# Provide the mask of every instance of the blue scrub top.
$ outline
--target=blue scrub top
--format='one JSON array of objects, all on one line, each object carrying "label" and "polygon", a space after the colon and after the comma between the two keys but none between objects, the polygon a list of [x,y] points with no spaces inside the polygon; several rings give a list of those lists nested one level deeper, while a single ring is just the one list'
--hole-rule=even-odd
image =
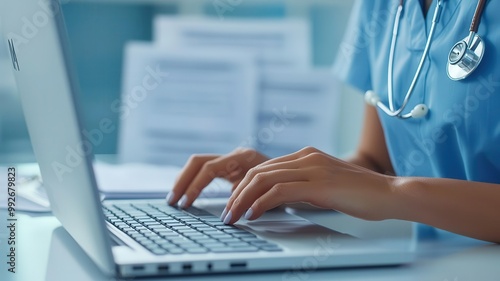
[{"label": "blue scrub top", "polygon": [[[500,15],[500,1],[489,1],[486,5],[478,33],[486,43],[486,50],[482,63],[471,76],[461,81],[452,81],[447,76],[446,69],[448,54],[453,45],[467,36],[477,1],[445,0],[443,10],[432,41],[429,54],[409,103],[404,112],[409,112],[416,104],[425,103],[431,111],[424,119],[409,119],[403,120],[387,116],[382,110],[378,110],[390,156],[395,171],[398,176],[415,176],[449,178],[483,182],[500,183]],[[350,23],[340,50],[334,69],[339,78],[363,91],[373,89],[380,97],[387,106],[387,73],[391,39],[395,16],[399,0],[359,0],[355,2]],[[394,71],[394,96],[395,108],[399,108],[413,78],[425,46],[437,0],[433,2],[425,18],[419,0],[406,0],[401,21],[395,56]]]}]

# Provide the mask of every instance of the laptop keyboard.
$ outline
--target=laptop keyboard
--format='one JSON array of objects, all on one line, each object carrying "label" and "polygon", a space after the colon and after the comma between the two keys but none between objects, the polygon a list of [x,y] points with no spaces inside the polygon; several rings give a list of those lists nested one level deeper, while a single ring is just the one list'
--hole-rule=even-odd
[{"label": "laptop keyboard", "polygon": [[226,225],[217,217],[205,211],[193,207],[183,210],[160,203],[155,204],[145,203],[136,204],[125,203],[104,206],[104,213],[107,221],[127,234],[154,254],[159,255],[173,254],[174,255],[186,253],[190,254],[219,253],[254,252],[263,251],[270,252],[283,251],[278,245],[261,239],[247,231],[231,225]]}]

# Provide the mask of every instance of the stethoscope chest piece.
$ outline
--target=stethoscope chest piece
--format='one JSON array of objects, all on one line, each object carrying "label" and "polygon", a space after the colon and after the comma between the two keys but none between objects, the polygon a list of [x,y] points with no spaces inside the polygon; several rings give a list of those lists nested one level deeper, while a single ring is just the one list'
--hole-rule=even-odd
[{"label": "stethoscope chest piece", "polygon": [[[461,41],[455,44],[451,50],[448,56],[447,73],[450,79],[455,81],[464,79],[468,77],[479,65],[483,57],[485,50],[485,46],[484,42],[478,34],[474,34],[472,38],[469,36],[465,38]],[[468,40],[470,43],[469,45]]]}]

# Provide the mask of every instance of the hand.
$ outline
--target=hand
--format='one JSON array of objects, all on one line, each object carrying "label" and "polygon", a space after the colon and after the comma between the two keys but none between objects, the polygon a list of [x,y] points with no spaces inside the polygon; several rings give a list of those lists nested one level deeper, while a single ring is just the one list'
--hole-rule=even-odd
[{"label": "hand", "polygon": [[217,155],[195,155],[190,158],[177,179],[172,190],[167,197],[168,204],[173,205],[179,201],[180,208],[187,208],[191,206],[194,201],[205,187],[215,178],[224,178],[233,183],[233,190],[243,178],[249,169],[268,160],[268,158],[252,149],[243,148],[239,148],[229,154],[223,156]]},{"label": "hand", "polygon": [[306,148],[295,153],[267,161],[249,170],[234,191],[221,217],[226,224],[235,223],[245,212],[245,218],[252,220],[258,218],[266,211],[285,203],[304,202],[323,208],[334,209],[353,216],[369,220],[379,220],[387,218],[389,212],[392,177],[377,173],[359,166],[345,162],[313,148]]}]

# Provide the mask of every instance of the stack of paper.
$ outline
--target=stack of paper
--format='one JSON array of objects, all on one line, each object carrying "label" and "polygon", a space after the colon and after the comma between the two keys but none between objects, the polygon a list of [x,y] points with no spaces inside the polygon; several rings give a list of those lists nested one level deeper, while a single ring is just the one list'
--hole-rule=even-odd
[{"label": "stack of paper", "polygon": [[[193,153],[209,153],[225,154],[239,146],[244,145],[246,140],[251,140],[251,136],[255,129],[257,79],[253,57],[229,52],[215,52],[208,55],[185,51],[176,53],[172,53],[149,43],[132,43],[127,44],[125,55],[125,64],[121,110],[121,128],[119,148],[121,161],[176,165],[181,167]],[[255,145],[250,142],[247,146]]]},{"label": "stack of paper", "polygon": [[203,50],[203,52],[223,51],[239,51],[245,54],[254,54],[258,65],[264,69],[308,69],[311,64],[311,28],[308,21],[301,19],[227,19],[223,21],[213,18],[181,17],[159,16],[154,19],[154,42],[169,51],[177,52],[181,50],[192,49]]},{"label": "stack of paper", "polygon": [[[131,43],[126,49],[122,99],[125,106],[138,95],[145,96],[144,102],[137,103],[122,120],[119,149],[120,159],[125,162],[138,162],[162,164],[184,165],[190,155],[197,153],[224,154],[239,146],[253,147],[272,157],[288,154],[307,146],[314,146],[328,153],[336,153],[337,142],[334,133],[339,125],[337,115],[340,106],[338,85],[328,70],[311,68],[311,38],[310,25],[306,20],[292,19],[265,20],[237,19],[221,21],[211,18],[177,17],[159,16],[154,20],[154,42],[141,44]],[[147,68],[158,67],[169,75],[161,85],[141,95],[137,89],[147,77]]]}]

